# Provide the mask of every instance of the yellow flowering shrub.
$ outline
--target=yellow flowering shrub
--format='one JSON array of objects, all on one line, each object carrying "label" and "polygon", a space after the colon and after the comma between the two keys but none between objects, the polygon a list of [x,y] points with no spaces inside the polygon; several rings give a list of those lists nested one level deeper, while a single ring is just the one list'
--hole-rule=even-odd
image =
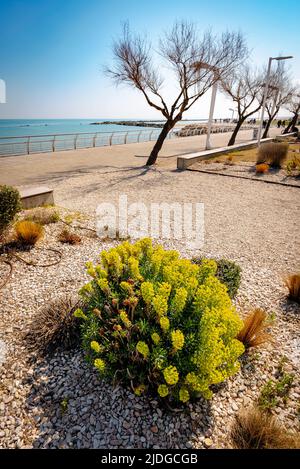
[{"label": "yellow flowering shrub", "polygon": [[103,376],[120,381],[127,385],[138,395],[154,393],[162,398],[185,403],[198,396],[211,397],[211,386],[225,380],[239,369],[239,357],[244,351],[243,345],[235,338],[243,325],[229,298],[226,287],[216,277],[217,268],[215,261],[209,260],[197,265],[186,259],[180,259],[178,252],[164,250],[162,246],[153,244],[150,239],[144,238],[133,244],[127,241],[107,251],[101,253],[98,266],[87,262],[87,271],[92,280],[79,290],[84,305],[74,313],[81,321],[82,343],[88,359]]}]

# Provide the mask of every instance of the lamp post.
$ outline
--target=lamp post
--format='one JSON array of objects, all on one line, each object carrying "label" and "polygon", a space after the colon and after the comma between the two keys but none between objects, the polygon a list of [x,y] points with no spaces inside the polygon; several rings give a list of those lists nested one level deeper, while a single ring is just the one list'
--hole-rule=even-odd
[{"label": "lamp post", "polygon": [[264,90],[262,108],[262,109],[259,128],[257,144],[260,145],[262,131],[262,127],[264,118],[264,113],[265,107],[268,91],[270,76],[271,66],[272,60],[277,60],[277,61],[290,59],[294,57],[292,56],[286,56],[284,57],[269,57],[267,72],[266,81],[264,86]]},{"label": "lamp post", "polygon": [[207,133],[205,149],[208,150],[212,148],[210,140],[211,131],[214,111],[216,97],[217,91],[218,86],[217,81],[219,78],[219,70],[215,67],[210,65],[210,64],[203,62],[195,62],[194,64],[194,68],[199,72],[201,68],[206,69],[212,71],[212,72],[214,76],[214,82],[212,86],[212,92],[210,106],[208,123],[207,124]]}]

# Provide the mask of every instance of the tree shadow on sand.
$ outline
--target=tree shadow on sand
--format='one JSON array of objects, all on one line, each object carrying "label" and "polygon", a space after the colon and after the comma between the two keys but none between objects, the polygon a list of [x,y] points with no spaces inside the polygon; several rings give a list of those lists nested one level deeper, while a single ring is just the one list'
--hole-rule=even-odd
[{"label": "tree shadow on sand", "polygon": [[171,411],[154,398],[137,397],[129,390],[121,386],[113,387],[108,383],[100,379],[96,371],[84,362],[83,354],[78,350],[69,352],[57,352],[51,357],[35,361],[33,376],[28,378],[32,388],[27,398],[27,406],[30,414],[35,413],[34,417],[38,428],[38,433],[32,444],[33,448],[155,448],[187,448],[192,446],[192,441],[200,437],[210,436],[212,422],[210,402],[200,398],[195,404],[180,408],[180,412]]}]

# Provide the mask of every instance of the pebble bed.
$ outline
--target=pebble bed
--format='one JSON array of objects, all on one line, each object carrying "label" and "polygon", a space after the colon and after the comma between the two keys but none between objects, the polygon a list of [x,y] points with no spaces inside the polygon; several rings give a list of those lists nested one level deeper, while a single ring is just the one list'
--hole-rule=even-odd
[{"label": "pebble bed", "polygon": [[[215,389],[213,398],[209,401],[201,399],[184,407],[179,412],[164,408],[158,400],[134,395],[130,390],[121,387],[113,388],[110,384],[100,380],[94,370],[86,364],[80,349],[67,352],[57,351],[54,355],[42,358],[28,352],[23,336],[35,314],[49,302],[62,295],[75,294],[87,279],[84,268],[86,261],[96,262],[100,252],[117,242],[102,242],[90,232],[78,231],[83,240],[79,246],[61,245],[57,240],[57,235],[64,226],[60,223],[46,226],[46,234],[39,247],[59,248],[62,252],[62,260],[58,265],[45,268],[29,266],[15,260],[11,279],[0,292],[1,317],[0,328],[0,448],[226,448],[232,445],[229,436],[231,425],[240,409],[247,408],[255,402],[263,385],[270,379],[274,378],[278,364],[283,356],[287,357],[286,372],[294,373],[295,378],[287,404],[276,407],[273,412],[289,430],[299,431],[300,308],[298,304],[287,301],[283,275],[299,270],[299,189],[191,171],[175,172],[166,158],[161,165],[147,170],[131,166],[119,168],[112,163],[102,168],[58,179],[52,184],[57,205],[87,214],[83,224],[93,227],[95,209],[100,201],[118,202],[119,194],[128,194],[129,201],[179,202],[203,202],[205,206],[205,244],[198,250],[191,248],[186,239],[163,241],[165,248],[178,249],[182,256],[189,258],[199,255],[216,258],[225,257],[238,263],[242,269],[242,281],[235,303],[241,316],[254,307],[260,307],[277,317],[272,328],[273,343],[255,350],[242,360],[241,370],[233,377]],[[29,256],[40,261],[48,259],[49,253],[34,248]],[[0,262],[0,278],[7,273],[8,266]]]},{"label": "pebble bed", "polygon": [[[274,264],[263,268],[259,261],[255,265],[242,255],[234,259],[242,265],[242,281],[240,290],[235,302],[239,311],[246,311],[251,306],[259,306],[276,313],[277,318],[273,330],[275,343],[256,350],[243,360],[240,372],[215,389],[214,397],[209,401],[201,399],[180,409],[170,410],[154,399],[136,396],[129,390],[119,386],[114,388],[107,382],[99,380],[97,373],[86,364],[81,349],[66,352],[58,351],[54,355],[43,358],[30,354],[23,339],[23,332],[27,329],[34,314],[48,302],[65,293],[76,294],[77,290],[87,279],[84,269],[85,262],[91,260],[95,262],[101,250],[116,243],[102,242],[88,233],[79,232],[83,239],[79,246],[62,245],[55,239],[63,226],[59,223],[46,226],[46,236],[39,246],[59,248],[63,254],[60,264],[46,268],[33,267],[15,261],[12,277],[1,293],[1,309],[0,342],[1,346],[0,421],[0,448],[7,448],[203,448],[222,448],[231,447],[229,431],[235,415],[242,408],[249,407],[257,398],[261,388],[275,373],[280,358],[285,355],[288,359],[286,370],[297,375],[287,405],[277,407],[274,412],[287,428],[299,432],[299,373],[300,351],[299,328],[299,305],[285,301],[286,292],[281,281],[274,282]],[[183,256],[189,257],[190,253],[185,251],[185,242],[166,242],[165,247],[179,249]],[[207,256],[219,256],[225,252],[207,251]],[[33,250],[30,255],[41,259],[42,252]]]}]

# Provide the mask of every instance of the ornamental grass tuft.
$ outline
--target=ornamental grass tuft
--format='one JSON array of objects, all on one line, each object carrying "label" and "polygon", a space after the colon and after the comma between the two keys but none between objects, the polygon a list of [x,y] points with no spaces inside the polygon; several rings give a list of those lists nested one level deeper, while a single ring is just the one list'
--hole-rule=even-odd
[{"label": "ornamental grass tuft", "polygon": [[244,346],[236,337],[243,325],[232,304],[225,285],[220,282],[216,276],[217,264],[213,261],[199,266],[186,259],[180,259],[178,252],[165,250],[159,245],[153,245],[150,239],[144,238],[131,245],[128,240],[107,251],[102,251],[99,264],[87,263],[87,271],[92,280],[81,288],[80,293],[84,307],[75,311],[75,316],[81,320],[82,344],[88,360],[98,370],[99,375],[128,386],[138,395],[149,393],[174,401],[187,402],[199,395],[209,399],[212,395],[211,386],[223,381],[237,372],[240,366],[238,358],[244,351]]}]

